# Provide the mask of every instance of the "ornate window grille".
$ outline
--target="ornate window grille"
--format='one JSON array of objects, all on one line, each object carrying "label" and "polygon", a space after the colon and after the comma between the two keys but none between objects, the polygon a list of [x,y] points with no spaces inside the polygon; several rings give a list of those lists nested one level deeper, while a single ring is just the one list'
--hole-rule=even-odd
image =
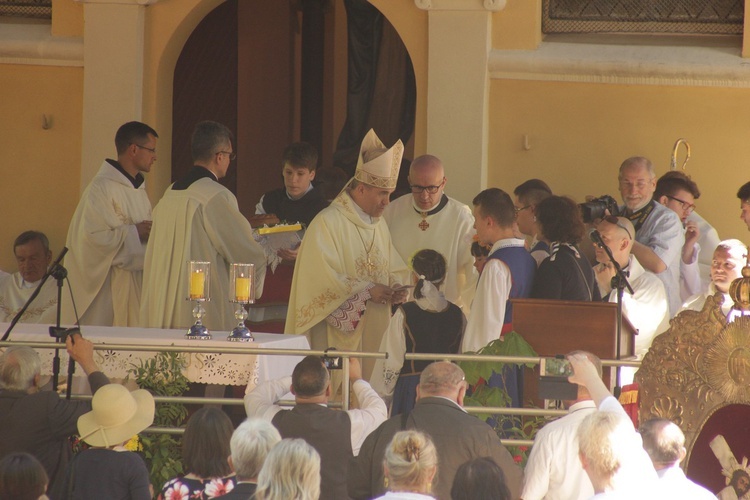
[{"label": "ornate window grille", "polygon": [[13,18],[21,18],[42,19],[51,20],[52,14],[52,0],[0,0],[0,17]]},{"label": "ornate window grille", "polygon": [[744,15],[744,0],[543,0],[543,12],[542,29],[545,34],[558,33],[670,33],[738,35],[743,33]]}]

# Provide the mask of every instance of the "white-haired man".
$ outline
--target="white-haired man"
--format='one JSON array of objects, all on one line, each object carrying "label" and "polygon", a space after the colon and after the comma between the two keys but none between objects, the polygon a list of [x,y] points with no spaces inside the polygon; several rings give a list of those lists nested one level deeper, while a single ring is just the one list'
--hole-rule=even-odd
[{"label": "white-haired man", "polygon": [[268,454],[271,450],[281,439],[279,432],[270,422],[259,418],[251,418],[243,422],[234,432],[230,441],[230,451],[229,464],[235,472],[237,481],[232,491],[218,498],[229,500],[249,500],[255,493],[257,486],[257,478]]},{"label": "white-haired man", "polygon": [[680,463],[686,457],[685,436],[679,426],[667,419],[659,418],[654,418],[642,424],[639,429],[645,451],[647,452],[662,483],[673,496],[673,498],[687,498],[699,500],[708,500],[716,498],[711,492],[688,479],[680,467]]},{"label": "white-haired man", "polygon": [[[87,401],[73,401],[60,399],[56,392],[40,391],[41,371],[41,361],[37,352],[28,347],[13,347],[7,349],[0,357],[0,458],[14,452],[26,452],[35,456],[44,466],[50,481],[49,491],[54,494],[57,486],[61,483],[72,453],[68,444],[68,437],[77,433],[77,418],[91,410],[91,403]],[[66,338],[66,346],[69,354],[81,367],[87,375],[93,393],[110,381],[100,370],[93,358],[93,346],[91,342],[76,335]]]},{"label": "white-haired man", "polygon": [[[48,238],[43,233],[36,231],[25,231],[16,238],[13,248],[18,268],[18,272],[8,275],[0,275],[0,321],[10,322],[26,303],[36,289],[39,283],[45,275],[52,260]],[[20,321],[26,323],[41,323],[52,324],[56,323],[57,301],[57,290],[54,279],[48,279],[33,303],[22,316]]]},{"label": "white-haired man", "polygon": [[655,274],[664,284],[668,299],[670,317],[677,313],[681,305],[680,294],[680,260],[685,237],[680,217],[672,210],[652,199],[656,189],[656,175],[652,162],[644,157],[632,157],[625,160],[620,166],[618,179],[620,192],[624,205],[621,209],[622,215],[632,221],[635,231],[633,235],[634,241],[632,252],[645,269]]}]

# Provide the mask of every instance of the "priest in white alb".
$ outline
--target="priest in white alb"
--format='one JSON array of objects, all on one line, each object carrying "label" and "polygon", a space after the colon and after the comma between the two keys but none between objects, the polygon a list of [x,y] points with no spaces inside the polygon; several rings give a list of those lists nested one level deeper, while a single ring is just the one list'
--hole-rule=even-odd
[{"label": "priest in white alb", "polygon": [[393,243],[403,260],[408,263],[418,251],[425,249],[435,250],[445,257],[447,265],[445,283],[443,289],[446,299],[462,308],[464,314],[468,317],[478,278],[471,252],[472,239],[475,233],[473,216],[469,207],[445,195],[444,191],[447,181],[442,161],[433,155],[423,155],[414,159],[411,164],[408,178],[412,193],[404,195],[393,201],[386,209],[383,216],[388,225]]},{"label": "priest in white alb", "polygon": [[[10,322],[26,303],[33,293],[46,273],[52,259],[48,238],[43,233],[35,231],[26,231],[17,237],[14,243],[14,253],[18,266],[17,273],[0,275],[0,322]],[[56,324],[57,302],[57,292],[56,281],[50,277],[44,285],[40,292],[20,319],[22,323]]]},{"label": "priest in white alb", "polygon": [[[81,325],[118,326],[138,326],[144,255],[151,228],[151,204],[145,189],[144,173],[149,173],[156,159],[157,133],[148,125],[138,122],[128,122],[120,127],[115,136],[117,160],[106,159],[84,192],[69,226],[66,245],[69,250],[64,261]],[[63,323],[74,323],[77,318],[66,292],[63,296]]]},{"label": "priest in white alb", "polygon": [[308,335],[312,349],[337,348],[341,350],[377,351],[391,316],[391,305],[404,301],[408,293],[398,287],[408,279],[406,265],[392,244],[387,226],[381,216],[396,185],[403,149],[402,143],[398,141],[388,150],[371,129],[363,140],[354,177],[330,205],[318,214],[310,224],[298,253],[286,322],[286,333]]},{"label": "priest in white alb", "polygon": [[141,317],[143,326],[158,328],[188,328],[196,321],[191,312],[196,303],[187,300],[189,289],[186,265],[188,261],[210,261],[210,301],[202,303],[206,312],[202,322],[211,331],[231,331],[238,322],[234,316],[235,304],[230,303],[230,267],[232,263],[255,264],[255,290],[257,299],[262,293],[266,267],[266,257],[263,248],[254,240],[249,222],[239,211],[236,197],[217,181],[225,176],[234,157],[231,132],[225,125],[211,121],[204,121],[196,125],[191,140],[191,150],[194,166],[184,177],[171,185],[154,209],[153,230],[146,252]]}]

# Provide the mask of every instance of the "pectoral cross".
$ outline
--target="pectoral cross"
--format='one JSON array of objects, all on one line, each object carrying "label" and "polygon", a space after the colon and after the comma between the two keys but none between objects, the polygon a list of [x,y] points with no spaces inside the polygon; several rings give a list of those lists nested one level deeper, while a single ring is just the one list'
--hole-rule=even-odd
[{"label": "pectoral cross", "polygon": [[421,212],[420,214],[422,218],[422,220],[418,225],[418,226],[422,231],[426,231],[430,226],[430,225],[426,220],[427,215],[426,212]]}]

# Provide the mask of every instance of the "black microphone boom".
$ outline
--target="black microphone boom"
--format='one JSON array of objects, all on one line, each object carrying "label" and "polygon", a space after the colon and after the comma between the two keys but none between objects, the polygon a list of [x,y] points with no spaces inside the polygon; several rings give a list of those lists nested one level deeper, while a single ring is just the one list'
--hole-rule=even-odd
[{"label": "black microphone boom", "polygon": [[602,240],[601,235],[598,230],[594,229],[592,229],[588,234],[590,240],[597,246],[601,248],[603,248],[604,244]]}]

